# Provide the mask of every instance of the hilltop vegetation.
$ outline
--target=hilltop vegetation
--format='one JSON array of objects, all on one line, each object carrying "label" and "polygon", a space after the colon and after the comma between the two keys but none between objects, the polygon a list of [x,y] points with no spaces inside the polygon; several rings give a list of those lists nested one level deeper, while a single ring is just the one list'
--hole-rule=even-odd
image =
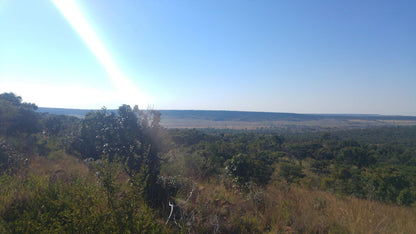
[{"label": "hilltop vegetation", "polygon": [[267,129],[248,131],[177,129],[167,129],[160,126],[161,112],[123,105],[115,112],[104,109],[90,112],[83,118],[35,112],[37,105],[23,102],[21,98],[11,93],[0,94],[0,188],[0,233],[50,232],[135,233],[139,232],[160,233],[188,232],[193,233],[289,233],[293,232],[312,233],[408,233],[416,230],[416,126],[397,126],[347,130],[284,132]]}]

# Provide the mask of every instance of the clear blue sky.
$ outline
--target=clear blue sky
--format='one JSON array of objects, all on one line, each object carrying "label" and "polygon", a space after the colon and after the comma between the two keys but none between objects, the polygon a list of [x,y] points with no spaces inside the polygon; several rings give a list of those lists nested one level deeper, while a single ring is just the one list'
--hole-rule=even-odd
[{"label": "clear blue sky", "polygon": [[126,1],[102,0],[74,1],[89,27],[101,43],[111,61],[100,59],[87,41],[65,15],[64,10],[52,1],[14,0],[0,0],[0,92],[14,92],[27,101],[45,107],[98,108],[105,106],[112,109],[123,103],[133,104],[138,103],[143,109],[149,105],[157,109],[195,109],[311,113],[359,113],[416,115],[416,1],[338,1],[328,0],[300,1],[296,0],[280,1],[213,1]]}]

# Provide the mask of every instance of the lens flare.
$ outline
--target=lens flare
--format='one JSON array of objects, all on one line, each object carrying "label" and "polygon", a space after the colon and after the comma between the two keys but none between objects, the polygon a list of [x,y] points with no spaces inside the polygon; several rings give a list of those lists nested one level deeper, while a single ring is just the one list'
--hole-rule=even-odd
[{"label": "lens flare", "polygon": [[95,56],[99,61],[111,79],[117,92],[118,99],[128,104],[138,104],[141,106],[148,105],[146,97],[120,70],[116,65],[107,49],[89,24],[76,4],[74,0],[52,0],[55,5],[60,11],[66,19],[72,26]]}]

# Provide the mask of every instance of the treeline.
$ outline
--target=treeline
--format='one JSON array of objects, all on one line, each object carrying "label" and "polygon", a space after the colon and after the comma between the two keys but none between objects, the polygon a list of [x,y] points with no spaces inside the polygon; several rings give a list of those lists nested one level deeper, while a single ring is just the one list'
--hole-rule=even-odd
[{"label": "treeline", "polygon": [[[346,199],[352,197],[403,207],[416,205],[416,127],[390,127],[332,131],[328,132],[314,131],[298,133],[280,133],[269,129],[250,131],[175,129],[165,129],[160,126],[161,112],[122,105],[115,111],[102,110],[89,112],[84,118],[38,113],[36,104],[22,102],[21,98],[11,93],[2,93],[0,97],[0,212],[0,232],[92,232],[96,233],[119,232],[159,232],[226,233],[285,232],[345,232],[361,230],[365,232],[371,225],[363,224],[363,229],[353,229],[342,221],[328,215],[332,206],[340,206],[339,201],[334,200],[329,204],[331,193]],[[315,194],[305,203],[299,202],[298,197],[306,193]],[[395,230],[390,223],[376,226],[382,230]]]}]

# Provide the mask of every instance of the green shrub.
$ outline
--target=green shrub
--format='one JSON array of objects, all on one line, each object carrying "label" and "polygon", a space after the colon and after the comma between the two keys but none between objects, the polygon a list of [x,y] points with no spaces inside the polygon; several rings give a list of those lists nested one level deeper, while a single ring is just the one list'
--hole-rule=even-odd
[{"label": "green shrub", "polygon": [[296,165],[284,162],[280,163],[280,169],[278,174],[283,177],[286,181],[286,182],[290,184],[291,183],[296,182],[301,178],[305,177],[305,175],[302,170],[302,166],[300,165]]}]

